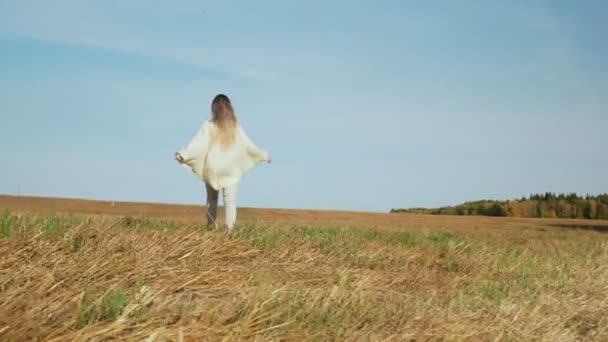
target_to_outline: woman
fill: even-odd
[[[271,162],[271,158],[267,152],[257,147],[249,138],[237,121],[231,102],[226,95],[220,94],[214,98],[211,107],[212,115],[211,119],[205,120],[199,130],[187,146],[175,154],[175,159],[181,164],[192,171],[205,182],[207,194],[207,213],[208,225],[217,227],[215,223],[218,204],[218,193],[222,191],[225,210],[225,224],[231,232],[236,221],[236,196],[238,184],[244,174],[259,162]]]

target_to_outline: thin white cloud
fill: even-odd
[[[244,59],[239,61],[235,56],[247,56],[246,51],[230,55],[225,51],[216,48],[211,52],[185,41],[175,34],[160,34],[151,30],[143,30],[112,16],[112,12],[102,6],[73,1],[46,3],[24,1],[10,4],[0,4],[0,37],[16,37],[32,39],[55,43],[91,47],[164,60],[197,68],[212,69],[234,76],[269,82],[277,81],[280,77],[276,72],[262,68]],[[153,23],[153,19],[145,18],[149,23]],[[133,9],[133,3],[127,8]],[[143,12],[149,14],[150,10]]]

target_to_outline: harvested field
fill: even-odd
[[[228,340],[473,340],[602,341],[608,339],[608,234],[602,233],[608,222],[436,216],[284,210],[239,209],[240,224],[233,236],[202,228],[203,207],[104,202],[0,196],[0,210],[9,209],[0,218],[0,341],[146,340],[163,341]]]

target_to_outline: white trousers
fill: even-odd
[[[225,212],[225,224],[229,230],[232,230],[236,221],[236,203],[237,185],[220,189],[222,193]],[[216,222],[218,203],[219,191],[215,189],[208,184],[206,184],[207,200],[207,221],[209,226],[216,226]]]

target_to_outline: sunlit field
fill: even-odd
[[[326,223],[290,221],[288,215],[272,220],[243,220],[232,235],[205,228],[199,220],[145,215],[102,215],[29,212],[12,209],[0,214],[0,341],[42,340],[53,341],[93,340],[174,341],[215,340],[373,340],[534,340],[543,341],[608,340],[608,236],[599,229],[578,229],[553,226],[542,220],[519,221],[515,219],[417,217],[411,227],[399,225],[347,222],[338,214]]]

